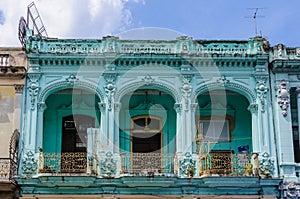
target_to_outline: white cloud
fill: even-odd
[[[115,32],[123,30],[130,26],[132,22],[132,15],[130,9],[125,7],[128,2],[145,4],[145,0],[62,0],[36,0],[35,3],[45,26],[49,37],[68,38],[101,38],[105,35],[111,34]],[[5,18],[4,24],[0,25],[0,46],[20,46],[17,33],[19,20],[22,15],[26,18],[27,7],[31,2],[33,0],[26,0],[22,1],[16,0],[0,0],[0,10],[2,10]]]

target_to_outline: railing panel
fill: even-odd
[[[86,172],[87,164],[87,153],[85,152],[73,152],[53,153],[46,153],[42,152],[40,156],[40,160],[41,164],[40,163],[39,173],[84,173]]]
[[[0,181],[9,181],[10,177],[10,159],[6,158],[1,158],[0,161]]]
[[[121,155],[121,173],[142,174],[156,173],[167,174],[173,173],[174,154],[149,153],[124,153],[122,154]]]
[[[17,174],[17,164],[9,158],[0,158],[0,181],[9,181],[14,182],[13,177],[14,176]]]
[[[231,152],[227,151],[220,151],[216,152],[211,152],[209,153],[205,156],[201,156],[200,161],[200,176],[209,174],[214,175],[212,174],[221,175],[233,175],[233,176],[249,174],[249,169],[247,172],[247,166],[249,166],[250,162],[250,158],[248,154],[232,154]],[[251,167],[250,170],[252,169]]]

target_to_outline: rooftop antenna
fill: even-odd
[[[48,35],[44,25],[38,11],[34,2],[33,2],[29,4],[27,8],[27,28],[30,28],[31,23],[32,25],[33,34],[38,34],[36,35],[44,36],[48,37]]]
[[[266,16],[258,15],[258,11],[266,8],[248,8],[248,10],[253,10],[254,12],[252,16],[247,16],[247,18],[252,18],[254,22],[255,34],[255,36],[258,36],[257,19],[258,18],[263,18]],[[261,30],[260,33],[261,34]],[[261,36],[263,35],[259,35]]]

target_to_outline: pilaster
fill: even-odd
[[[295,173],[295,165],[293,149],[293,144],[290,144],[293,142],[291,120],[290,99],[289,86],[287,81],[281,80],[277,86],[277,102],[274,107],[276,111],[276,122],[278,146],[278,160],[280,168],[280,175],[284,176],[284,180],[289,182],[298,180]]]

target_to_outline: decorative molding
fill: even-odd
[[[187,111],[189,110],[190,98],[192,91],[192,87],[190,83],[187,81],[189,80],[183,79],[183,83],[181,89],[182,94],[184,101],[184,110]]]
[[[93,84],[86,82],[85,82],[78,80],[77,79],[76,84],[72,85],[68,84],[68,82],[66,81],[62,81],[54,83],[43,89],[39,97],[39,100],[37,101],[42,102],[46,100],[47,99],[45,99],[51,91],[58,89],[75,88],[87,89],[91,91],[91,92],[95,92],[95,94],[100,98],[100,102],[104,100],[104,95],[100,90],[98,87]]]
[[[280,187],[282,197],[288,199],[300,199],[300,183],[294,182],[285,182],[281,184]]]
[[[22,161],[22,165],[21,169],[23,174],[27,175],[31,175],[36,173],[37,169],[37,160],[35,159],[33,151],[27,151]]]
[[[154,82],[154,80],[148,73],[143,79],[142,77],[142,81],[144,81],[144,83],[147,87],[148,86]]]
[[[237,92],[242,95],[243,95],[248,99],[250,103],[254,103],[256,100],[256,95],[248,88],[240,84],[231,82],[227,82],[229,83],[226,83],[225,90],[232,90]],[[219,89],[223,89],[224,91],[224,87],[220,86],[221,85],[215,82],[211,82],[213,83],[203,84],[194,91],[192,95],[192,101],[195,101],[199,95],[206,92],[210,90]],[[242,93],[240,92],[238,91],[242,91]]]
[[[261,79],[256,82],[256,87],[257,97],[259,98],[261,105],[261,111],[263,112],[265,111],[266,95],[269,89],[268,88],[266,84],[266,80],[265,79]]]
[[[109,111],[112,110],[112,103],[114,95],[116,90],[116,86],[115,86],[114,82],[107,82],[105,86],[104,87],[105,92],[106,94],[108,106],[108,109]]]
[[[177,113],[181,113],[182,109],[182,104],[180,103],[176,103],[174,104],[174,108],[176,112]]]
[[[15,93],[20,94],[22,94],[23,89],[24,85],[22,84],[16,84],[14,85],[15,91]]]
[[[290,102],[290,98],[289,89],[285,80],[282,80],[278,86],[277,85],[278,90],[277,91],[277,95],[278,103],[282,111],[282,115],[285,117],[287,116],[287,112]]]
[[[29,92],[29,94],[31,97],[30,101],[31,103],[31,110],[34,110],[35,108],[36,99],[38,95],[39,90],[40,86],[39,88],[39,82],[38,82],[41,75],[40,73],[28,73],[29,85],[27,88]]]
[[[260,161],[259,159],[259,170],[260,174],[264,176],[266,178],[271,178],[274,172],[275,168],[274,164],[274,160],[271,160],[270,155],[266,152],[265,152],[260,156],[258,157],[262,157]]]
[[[140,87],[145,85],[144,82],[145,81],[137,81],[126,85],[122,85],[121,89],[118,90],[115,95],[115,99],[116,101],[120,101],[123,96],[127,93]],[[155,87],[157,87],[165,90],[169,92],[170,95],[174,98],[175,102],[179,102],[181,101],[181,97],[177,91],[172,87],[162,82],[154,81],[151,85]]]
[[[100,161],[100,168],[101,174],[103,174],[109,177],[114,176],[116,174],[117,168],[117,164],[115,160],[113,158],[113,154],[111,152],[107,152],[105,156],[106,156],[105,159]]]
[[[191,154],[187,152],[184,156],[184,158],[180,160],[179,161],[179,175],[182,176],[180,175],[187,177],[193,177],[195,175],[196,169],[196,161],[192,159],[192,158]]]
[[[255,103],[251,103],[248,108],[248,109],[251,113],[252,114],[259,112],[258,111],[258,104]]]
[[[224,86],[228,83],[230,82],[223,74],[221,77],[217,79],[217,83],[222,86]]]
[[[105,112],[106,110],[106,103],[105,102],[102,102],[98,103],[98,104],[100,112]]]
[[[47,109],[47,106],[45,102],[38,102],[37,104],[38,110],[43,112],[44,111]]]
[[[79,79],[75,76],[77,75],[71,74],[70,74],[68,78],[66,78],[67,83],[69,86],[73,86],[75,82],[77,82]]]

